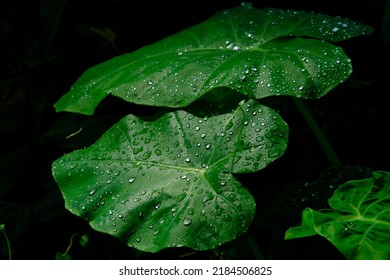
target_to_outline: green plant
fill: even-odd
[[[74,238],[78,237],[79,239],[79,244],[84,248],[88,245],[89,239],[88,235],[85,234],[80,236],[79,233],[75,233],[71,236],[69,244],[65,252],[63,253],[57,252],[56,255],[56,259],[59,260],[68,260],[72,259],[71,255],[69,253],[70,250],[73,245]]]
[[[11,246],[7,235],[5,231],[5,224],[1,224],[0,226],[0,230],[3,234],[6,241],[7,249],[8,247],[8,252],[9,260],[11,260],[12,259]]]
[[[390,172],[378,171],[372,173],[372,178],[350,181],[345,183],[337,189],[329,201],[329,205],[334,209],[325,209],[317,211],[307,207],[302,214],[302,225],[291,228],[286,232],[286,239],[305,237],[318,234],[326,238],[333,244],[349,259],[390,259],[389,231],[390,227]]]
[[[111,128],[94,144],[87,148],[68,153],[54,162],[52,167],[53,175],[60,188],[68,210],[90,222],[94,229],[117,237],[130,246],[144,251],[155,252],[170,247],[188,247],[198,250],[211,249],[232,240],[245,233],[253,219],[256,203],[248,190],[235,178],[234,174],[256,172],[266,167],[284,154],[288,140],[288,126],[276,111],[259,103],[261,99],[271,96],[287,96],[310,99],[320,98],[348,78],[352,71],[351,61],[340,47],[330,43],[370,34],[373,30],[369,26],[347,19],[299,11],[272,9],[257,10],[248,3],[244,3],[239,7],[221,12],[204,22],[128,54],[116,57],[87,70],[55,105],[55,110],[92,115],[100,102],[110,94],[131,103],[156,107],[160,109],[155,115],[147,117],[127,115]],[[337,162],[329,146],[326,153]]]

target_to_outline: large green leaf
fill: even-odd
[[[351,62],[340,47],[335,46],[325,41],[336,42],[372,32],[370,27],[351,20],[308,12],[276,9],[256,9],[244,2],[241,6],[221,12],[203,22],[148,46],[139,49],[131,53],[118,56],[88,69],[75,83],[69,92],[59,99],[55,105],[55,110],[92,114],[97,106],[107,95],[111,94],[133,103],[174,108],[185,106],[204,95],[211,89],[219,87],[228,87],[252,98],[257,99],[272,95],[287,95],[306,98],[316,98],[322,96],[341,82],[347,79],[352,71]]]
[[[349,181],[336,190],[328,204],[334,209],[329,209],[317,211],[307,208],[302,215],[302,222],[301,226],[293,227],[286,232],[285,239],[290,239],[310,236],[318,234],[326,238],[333,244],[349,259],[390,259],[390,172],[376,171],[371,178],[360,180]]]
[[[288,128],[286,124],[276,112],[252,100],[240,105],[235,111],[208,117],[199,117],[184,111],[177,111],[165,114],[153,121],[146,121],[132,115],[128,115],[110,129],[93,145],[85,149],[75,151],[65,155],[53,163],[53,175],[59,186],[65,199],[66,208],[73,213],[89,221],[94,229],[118,237],[130,246],[146,251],[153,252],[169,247],[184,246],[199,250],[210,249],[235,238],[246,231],[253,218],[255,210],[255,203],[250,193],[234,178],[233,173],[253,172],[263,168],[283,154],[287,146]]]

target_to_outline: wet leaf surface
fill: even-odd
[[[111,94],[132,103],[175,108],[187,106],[211,90],[220,87],[227,87],[255,99],[277,95],[285,95],[306,98],[318,98],[348,78],[352,71],[351,62],[342,49],[330,43],[345,40],[359,35],[370,34],[373,30],[368,26],[352,20],[300,11],[273,9],[256,9],[246,2],[240,6],[220,12],[206,21],[130,53],[118,56],[88,69],[74,84],[70,91],[60,98],[55,105],[56,110],[82,113],[91,115],[99,103],[107,96]]]
[[[349,181],[336,190],[330,199],[329,204],[332,209],[326,209],[318,211],[308,208],[302,212],[302,222],[301,226],[293,227],[286,232],[285,239],[291,239],[312,236],[317,234],[325,238],[333,244],[348,259],[383,259],[388,260],[390,256],[389,234],[390,224],[390,172],[376,171],[372,173],[372,177],[367,179]]]
[[[240,105],[234,112],[208,117],[198,117],[183,110],[165,114],[152,122],[142,120],[135,116],[129,114],[104,134],[101,139],[88,148],[67,154],[53,163],[53,175],[59,186],[65,199],[66,208],[73,213],[89,221],[94,229],[116,236],[132,247],[151,252],[155,252],[164,248],[185,246],[199,250],[214,248],[235,238],[245,232],[252,221],[255,210],[255,203],[249,191],[234,178],[233,173],[255,172],[263,168],[283,154],[287,144],[288,127],[276,112],[252,100]]]

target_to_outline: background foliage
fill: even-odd
[[[209,18],[217,11],[238,6],[242,1],[191,2],[185,5],[163,2],[153,3],[115,0],[81,1],[71,0],[39,1],[5,0],[0,3],[1,72],[0,87],[0,130],[2,142],[0,158],[0,224],[5,224],[4,230],[9,238],[14,259],[50,259],[69,256],[75,259],[127,259],[208,258],[331,259],[344,258],[331,244],[317,236],[308,238],[283,241],[286,229],[301,222],[301,211],[307,207],[316,209],[325,207],[335,188],[346,181],[371,176],[372,170],[390,170],[389,158],[390,154],[387,130],[389,117],[386,100],[388,72],[383,71],[389,63],[388,44],[389,39],[388,16],[385,12],[385,0],[369,0],[340,6],[338,1],[251,1],[256,8],[276,7],[286,9],[302,9],[357,20],[376,28],[371,37],[361,37],[340,43],[352,61],[353,72],[350,78],[323,98],[305,102],[341,159],[342,167],[332,168],[310,130],[289,98],[267,99],[262,102],[279,112],[290,126],[289,146],[284,156],[265,169],[257,173],[236,175],[238,179],[249,188],[257,203],[255,219],[248,232],[240,238],[215,250],[200,252],[184,249],[169,249],[156,254],[142,253],[123,244],[114,238],[94,231],[83,221],[65,210],[63,199],[51,175],[51,163],[65,153],[88,146],[94,142],[110,127],[129,112],[142,116],[151,116],[155,109],[144,106],[125,103],[113,97],[106,98],[97,108],[93,117],[54,112],[53,105],[88,67],[123,53],[128,53]],[[9,258],[5,240],[0,234],[0,258]],[[265,185],[261,188],[256,188],[259,182]],[[139,14],[143,19],[140,23]]]

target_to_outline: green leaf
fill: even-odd
[[[286,149],[288,134],[288,126],[275,111],[251,100],[232,111],[212,116],[197,116],[181,110],[165,114],[153,121],[143,120],[133,115],[126,116],[110,129],[93,146],[64,155],[53,163],[53,175],[62,192],[66,207],[69,211],[89,221],[95,230],[111,234],[131,246],[144,251],[155,252],[165,248],[186,246],[198,250],[204,250],[214,248],[235,238],[245,232],[252,221],[255,210],[255,203],[250,193],[232,174],[258,171],[281,156]]]
[[[80,237],[80,241],[79,241],[81,246],[84,248],[86,248],[89,242],[89,236],[85,234],[81,236]]]
[[[348,259],[390,259],[390,173],[382,171],[374,171],[371,178],[366,179],[349,181],[336,190],[329,202],[331,209],[316,211],[309,208],[305,209],[302,215],[302,222],[301,226],[293,227],[286,232],[285,239],[290,239],[311,236],[317,234],[326,238]]]
[[[148,46],[139,49],[131,53],[118,56],[88,69],[74,84],[69,92],[60,98],[54,106],[57,111],[75,112],[92,115],[97,105],[107,96],[111,94],[132,103],[175,108],[185,106],[198,99],[212,89],[220,87],[227,87],[255,99],[276,95],[286,95],[307,98],[318,98],[348,78],[352,71],[351,62],[340,47],[335,46],[325,41],[337,42],[372,32],[372,28],[352,20],[300,11],[273,9],[256,9],[244,2],[241,6],[218,13],[204,22],[184,30]]]
[[[63,254],[59,252],[57,252],[56,255],[56,260],[70,260],[72,259],[71,256],[67,254]]]

